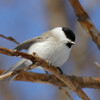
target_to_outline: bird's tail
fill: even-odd
[[[32,64],[32,62],[31,61],[26,59],[23,59],[19,61],[12,66],[6,71],[1,75],[3,75],[13,71],[21,69],[28,66]],[[18,74],[11,76],[9,76],[1,81],[6,82],[7,82],[7,83],[14,79],[17,75]]]

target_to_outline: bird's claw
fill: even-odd
[[[50,65],[47,67],[51,67],[53,65],[48,61],[46,59],[46,62]]]
[[[57,68],[62,76],[63,72],[58,66]]]

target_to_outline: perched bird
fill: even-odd
[[[73,32],[69,28],[65,27],[57,27],[42,34],[41,36],[30,39],[23,42],[16,47],[16,48],[14,49],[19,51],[23,49],[27,50],[29,54],[33,54],[31,53],[36,52],[39,56],[47,61],[53,65],[57,67],[61,67],[67,60],[69,56],[72,45],[76,44],[75,43],[75,36]],[[25,59],[22,59],[8,69],[7,71],[2,74],[3,75],[9,72],[17,70],[28,66],[32,64],[33,63],[29,60]],[[13,79],[16,75],[12,76],[10,76],[3,80],[9,81]]]

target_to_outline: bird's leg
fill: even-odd
[[[44,70],[47,76],[48,75],[49,75],[48,71],[46,70]]]
[[[45,69],[43,67],[43,71],[44,70],[46,75],[49,75],[49,72]]]
[[[63,72],[58,66],[57,68],[62,76]]]
[[[48,65],[49,69],[52,65],[49,61],[46,60],[47,63],[48,61],[49,67]],[[45,73],[48,75],[49,75],[48,71],[44,69]]]
[[[62,76],[63,72],[58,66],[57,68]],[[46,60],[48,63],[50,68],[52,66],[52,62],[51,64],[50,62]],[[48,76],[49,74],[47,70],[43,70],[45,71]]]
[[[47,59],[46,62],[50,65],[47,67],[51,67],[52,66],[52,62],[51,64]]]
[[[49,67],[53,66],[52,65],[49,61],[48,64],[49,62]]]

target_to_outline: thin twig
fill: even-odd
[[[11,76],[13,72],[10,72],[6,74],[0,76],[0,80],[2,80],[8,77],[9,76]]]
[[[14,38],[10,37],[7,37],[1,34],[0,33],[0,37],[4,38],[17,44],[19,44],[19,42],[17,42]]]
[[[95,62],[95,64],[100,70],[100,64],[97,62]]]
[[[99,33],[93,24],[88,15],[82,7],[80,3],[79,4],[79,0],[69,0],[69,1],[71,4],[76,15],[78,19],[78,21],[84,30],[86,30],[86,31],[88,34],[97,45],[100,50],[100,34]]]
[[[35,55],[32,55],[25,53],[14,50],[4,48],[0,47],[0,53],[1,53],[11,56],[15,56],[25,58],[31,60],[31,61],[36,63],[37,61],[38,65],[39,66],[40,66],[52,73],[54,75],[65,84],[67,85],[65,86],[67,86],[75,92],[78,96],[84,100],[90,100],[88,97],[77,84],[74,84],[72,80],[67,76],[64,74],[61,75],[57,68],[53,66],[54,65],[49,66],[49,63],[45,61],[45,60],[34,54]]]
[[[2,80],[10,76],[15,75],[28,70],[31,70],[37,67],[37,64],[35,63],[33,64],[32,64],[29,66],[25,67],[25,68],[14,71],[10,72],[0,76],[0,80]]]

